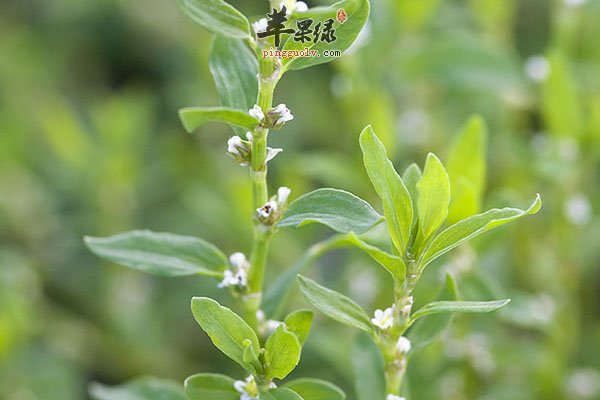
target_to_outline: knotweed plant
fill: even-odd
[[[270,1],[269,19],[260,18],[251,23],[245,15],[223,0],[179,0],[184,12],[194,21],[215,35],[209,63],[221,99],[221,107],[190,107],[179,111],[185,129],[191,133],[207,122],[222,122],[231,125],[235,133],[226,143],[226,154],[248,171],[252,189],[252,214],[247,220],[253,227],[253,241],[249,248],[226,256],[219,248],[199,238],[147,231],[133,231],[105,238],[85,237],[89,250],[110,261],[145,272],[168,277],[203,276],[215,279],[215,284],[232,298],[235,311],[208,297],[194,297],[191,302],[192,315],[217,348],[246,371],[246,375],[231,377],[207,371],[187,378],[184,385],[153,378],[142,378],[115,388],[93,385],[90,392],[95,399],[230,400],[344,400],[345,394],[332,383],[310,378],[283,381],[297,366],[312,323],[312,311],[300,310],[286,314],[286,297],[297,279],[301,290],[311,305],[330,317],[367,333],[357,341],[355,357],[367,361],[364,366],[368,373],[357,374],[357,396],[362,400],[400,399],[402,382],[412,350],[433,340],[449,322],[448,312],[488,312],[507,304],[507,300],[487,302],[456,302],[456,284],[450,276],[440,300],[413,311],[413,292],[426,266],[448,251],[486,231],[539,210],[539,198],[525,211],[510,208],[494,209],[477,215],[482,190],[476,183],[482,174],[469,169],[475,157],[466,150],[453,163],[461,176],[455,187],[440,160],[430,153],[423,170],[412,164],[401,177],[396,173],[381,142],[369,126],[361,133],[360,142],[367,173],[383,205],[383,217],[365,201],[343,190],[324,188],[305,194],[290,202],[291,190],[285,186],[270,191],[267,185],[268,164],[283,150],[267,146],[270,131],[280,129],[295,118],[285,104],[273,105],[274,90],[284,74],[333,60],[327,57],[293,56],[308,48],[307,55],[333,50],[345,51],[355,40],[369,17],[368,0],[344,0],[329,7],[310,8],[296,0]],[[389,308],[375,311],[372,318],[352,300],[299,275],[326,251],[345,246],[356,246],[388,270],[394,287]],[[290,267],[264,291],[270,240],[281,228],[298,228],[308,223],[320,223],[336,231],[337,235],[311,246],[297,263]],[[392,251],[369,245],[361,235],[386,221]],[[317,32],[315,25],[312,40],[304,40],[309,19],[322,24]],[[450,209],[450,222],[462,213],[465,218],[445,225]],[[290,32],[290,26],[303,30],[303,37]],[[459,213],[451,211],[459,203]]]

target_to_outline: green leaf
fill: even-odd
[[[460,132],[449,153],[446,164],[451,190],[451,201],[448,216],[448,222],[452,224],[480,212],[485,187],[487,128],[484,120],[479,116],[473,116],[467,122]]]
[[[343,391],[333,384],[323,380],[307,378],[301,378],[289,382],[285,384],[285,387],[290,389],[297,393],[305,400],[344,400],[346,397]]]
[[[274,377],[280,379],[284,379],[297,365],[300,359],[301,353],[301,344],[295,334],[286,330],[284,326],[280,325],[268,338],[265,345],[265,358],[267,374],[269,378]]]
[[[244,348],[243,356],[243,360],[244,364],[247,368],[253,375],[261,374],[265,373],[262,364],[259,359],[258,355],[255,351],[250,339],[246,339],[243,344]]]
[[[450,185],[448,176],[440,160],[433,154],[429,152],[426,162],[422,178],[416,185],[418,193],[417,206],[419,220],[419,230],[422,239],[422,243],[427,243],[428,238],[437,231],[447,218],[450,199]]]
[[[191,133],[204,124],[210,122],[220,122],[227,123],[233,126],[237,126],[252,131],[256,127],[259,121],[247,112],[235,109],[223,107],[187,107],[179,110],[179,115],[184,127],[187,132]]]
[[[425,348],[439,338],[448,327],[453,317],[453,314],[440,314],[430,316],[427,318],[416,321],[410,329],[407,336],[412,343],[412,352]],[[438,301],[445,300],[450,300],[454,301],[458,299],[458,290],[455,278],[449,273],[447,273],[444,287],[438,297]]]
[[[246,369],[252,369],[244,361],[245,340],[250,340],[255,353],[258,354],[260,350],[259,341],[253,329],[240,317],[228,308],[222,306],[212,299],[203,297],[194,297],[192,300],[192,312],[196,320],[202,329],[208,334],[214,345],[226,355]]]
[[[190,376],[186,379],[184,384],[186,393],[189,400],[239,400],[240,394],[234,387],[234,380],[224,375],[204,373]]]
[[[377,247],[368,244],[363,241],[354,234],[351,233],[346,236],[349,242],[363,251],[385,268],[390,273],[397,283],[401,283],[404,281],[406,274],[406,267],[403,261],[400,257],[390,254]]]
[[[220,101],[222,106],[240,110],[248,110],[252,108],[256,101],[258,92],[258,83],[257,79],[258,69],[258,62],[255,54],[248,46],[244,40],[228,38],[220,36],[215,36],[209,57],[209,67],[215,82],[219,95]],[[238,135],[242,136],[246,133],[242,128],[236,127],[234,129]]]
[[[360,234],[370,229],[382,221],[383,219],[367,202],[348,192],[342,190],[323,188],[306,194],[293,201],[288,208],[283,218],[279,223],[279,227],[299,227],[311,223],[321,223],[340,233],[356,232]]]
[[[391,238],[394,245],[400,254],[404,254],[409,241],[413,215],[413,211],[409,192],[387,156],[384,146],[375,134],[369,125],[363,131],[360,136],[360,144],[363,154],[364,164],[368,175],[378,195],[381,199]]]
[[[378,347],[368,335],[361,332],[356,338],[352,350],[352,358],[356,396],[357,400],[384,400],[387,394],[384,365],[384,360]]]
[[[510,299],[506,299],[502,300],[481,302],[475,301],[441,301],[430,303],[424,306],[412,315],[409,325],[418,319],[430,315],[452,313],[486,313],[494,311],[504,306],[510,302]]]
[[[322,286],[313,281],[300,275],[298,277],[298,284],[300,289],[307,301],[320,311],[331,318],[343,324],[363,330],[369,333],[373,331],[372,325],[368,316],[362,308],[352,300],[346,296]]]
[[[308,310],[299,310],[289,314],[285,319],[285,323],[287,330],[288,330],[296,335],[301,345],[303,345],[308,337],[311,327],[313,319],[313,315],[312,311]]]
[[[488,211],[468,218],[448,227],[437,236],[423,254],[420,261],[421,269],[423,269],[432,261],[463,243],[485,232],[520,218],[524,216],[537,213],[540,209],[542,205],[541,197],[537,195],[535,200],[527,210],[522,210],[513,208],[495,209],[488,210]]]
[[[249,22],[243,14],[225,1],[221,0],[179,0],[180,5],[187,16],[210,32],[221,36],[246,39],[252,39]]]
[[[176,235],[168,233],[159,233],[148,231],[133,231],[104,238],[85,237],[84,241],[88,248],[95,254],[107,260],[127,267],[162,276],[178,276],[201,275],[217,277],[222,277],[222,272],[229,265],[226,256],[215,246],[198,238]]]
[[[175,382],[151,377],[142,377],[116,387],[110,387],[95,383],[91,385],[89,390],[91,398],[95,400],[188,400],[181,385]]]
[[[286,388],[278,388],[276,389],[270,389],[269,391],[260,393],[259,400],[305,400],[301,396],[290,389]]]
[[[412,163],[404,172],[402,176],[402,179],[405,184],[409,193],[411,199],[413,210],[413,225],[418,221],[417,214],[417,201],[418,197],[417,184],[422,178],[422,172],[419,167],[416,163]]]
[[[319,20],[323,21],[329,18],[333,18],[335,22],[334,25],[337,40],[332,43],[321,41],[317,43],[312,42],[302,43],[289,39],[283,45],[283,50],[300,50],[307,47],[320,52],[320,57],[306,57],[284,58],[282,62],[284,72],[288,70],[297,70],[329,62],[336,58],[330,57],[324,57],[321,53],[325,50],[338,50],[343,52],[349,48],[356,39],[366,23],[369,17],[370,5],[368,0],[343,0],[327,8],[312,9],[310,12],[319,14]],[[349,17],[344,24],[339,24],[336,20],[337,11],[343,7]],[[306,16],[302,13],[302,17]]]

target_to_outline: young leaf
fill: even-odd
[[[281,325],[268,337],[265,346],[266,351],[264,356],[266,363],[267,376],[280,379],[284,379],[297,365],[300,359],[301,351],[301,345],[296,335],[290,332]]]
[[[363,131],[360,136],[360,144],[363,154],[364,164],[368,175],[378,195],[381,199],[391,238],[394,245],[400,254],[404,254],[409,240],[413,216],[413,212],[410,195],[402,180],[387,157],[384,147],[369,125]]]
[[[299,341],[302,346],[308,337],[311,328],[313,317],[312,311],[306,310],[299,310],[289,314],[285,319],[285,323],[287,330],[295,334]]]
[[[387,394],[384,365],[384,360],[378,347],[369,336],[361,332],[356,337],[352,350],[352,358],[354,375],[355,389],[357,400],[381,400],[385,399]]]
[[[402,283],[404,281],[406,274],[406,267],[403,261],[400,257],[392,255],[374,246],[368,244],[363,241],[354,234],[350,232],[347,236],[348,241],[355,246],[362,250],[386,269],[398,283]]]
[[[343,391],[336,386],[328,382],[319,379],[301,378],[289,382],[285,384],[285,387],[291,389],[299,395],[305,400],[344,400],[346,397]]]
[[[367,202],[348,192],[341,190],[324,188],[315,190],[300,197],[291,203],[279,225],[281,227],[299,227],[311,223],[321,223],[340,233],[346,233],[350,232],[363,233],[384,220]]]
[[[262,364],[259,359],[257,354],[254,349],[252,345],[252,341],[250,339],[246,339],[243,344],[244,348],[243,356],[243,360],[244,364],[249,371],[254,375],[263,374],[264,370]]]
[[[459,134],[449,153],[446,164],[451,188],[451,201],[448,216],[448,222],[452,224],[480,212],[485,185],[487,128],[483,119],[479,116],[473,116],[467,122]]]
[[[435,314],[458,313],[486,313],[494,311],[504,306],[510,302],[510,299],[483,302],[471,301],[442,301],[430,303],[424,306],[412,315],[409,325],[411,324],[419,318]]]
[[[305,400],[301,396],[290,389],[286,388],[279,388],[275,389],[271,389],[266,392],[261,392],[259,396],[259,400]]]
[[[251,131],[256,127],[259,121],[247,112],[235,109],[223,107],[188,107],[179,110],[179,115],[184,127],[187,132],[191,133],[204,124],[210,122],[222,122],[233,126],[237,126]]]
[[[374,330],[367,314],[361,307],[349,298],[337,292],[321,286],[314,281],[299,275],[298,278],[298,284],[300,289],[307,301],[320,311],[331,318],[343,324],[363,330],[370,333]]]
[[[222,277],[222,271],[229,265],[226,256],[214,245],[197,238],[166,233],[157,233],[149,231],[133,231],[104,238],[85,237],[84,241],[88,248],[95,254],[107,260],[127,267],[162,276],[178,276],[201,275],[217,277]]]
[[[202,329],[208,334],[214,345],[226,355],[246,369],[251,369],[244,361],[244,342],[249,339],[256,355],[260,351],[260,347],[258,339],[254,331],[244,320],[228,308],[221,306],[215,301],[209,298],[201,297],[194,297],[192,300],[192,312],[196,320]]]
[[[426,243],[428,238],[443,224],[447,217],[450,198],[450,185],[448,176],[440,160],[433,154],[429,152],[426,162],[422,178],[416,185],[418,193],[417,206],[418,213],[419,229],[423,242]]]
[[[222,0],[179,0],[180,5],[187,16],[194,21],[210,32],[221,36],[246,39],[251,39],[250,24],[244,15],[228,3]]]
[[[435,237],[430,245],[423,254],[420,261],[421,269],[423,269],[432,261],[463,243],[485,232],[520,218],[524,216],[537,213],[540,209],[542,204],[541,198],[538,194],[535,200],[527,210],[523,210],[512,208],[496,209],[492,209],[486,212],[468,218],[448,227]]]
[[[405,184],[410,195],[411,200],[413,209],[413,226],[417,221],[417,216],[418,212],[417,201],[418,197],[417,184],[422,178],[422,172],[417,164],[413,163],[405,170],[402,176],[402,179]]]
[[[95,400],[187,400],[184,390],[179,383],[151,377],[142,377],[116,387],[110,387],[95,383],[91,385],[89,390],[91,398]]]
[[[185,391],[189,400],[239,400],[240,394],[234,387],[234,380],[224,375],[203,373],[190,376],[184,381]]]
[[[430,316],[427,318],[416,321],[409,330],[408,337],[412,345],[413,352],[426,347],[437,339],[447,328],[452,320],[453,314],[440,314]],[[451,274],[447,273],[445,284],[443,289],[438,297],[438,301],[447,300],[454,301],[458,299],[458,290],[456,280]]]
[[[328,7],[310,11],[319,13],[319,20],[324,20],[331,18],[335,21],[338,10],[342,8],[346,11],[348,18],[344,24],[340,24],[336,21],[333,26],[335,30],[336,41],[329,43],[325,41],[301,43],[290,39],[285,42],[283,46],[283,50],[301,50],[307,47],[320,53],[324,50],[338,50],[342,52],[348,49],[356,39],[366,23],[368,19],[370,8],[369,0],[343,0]],[[306,57],[284,58],[282,61],[284,71],[291,70],[297,70],[329,62],[336,58],[330,57],[324,57],[321,53],[321,57]]]
[[[240,110],[250,110],[256,102],[258,90],[258,82],[256,77],[258,73],[258,63],[255,53],[251,51],[247,44],[244,40],[228,38],[220,36],[215,36],[209,57],[209,67],[215,82],[219,95],[220,101],[222,106]],[[238,135],[242,136],[246,133],[242,128],[236,127],[234,129]]]

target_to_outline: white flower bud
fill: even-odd
[[[276,201],[270,200],[261,207],[256,210],[258,218],[260,221],[266,224],[270,224],[274,222],[274,218],[273,218],[276,214],[278,209]]]
[[[254,105],[252,109],[249,110],[249,114],[254,117],[260,122],[262,122],[265,118],[265,116],[263,111],[261,107],[257,105]]]
[[[289,110],[285,104],[279,104],[268,112],[267,119],[269,124],[272,128],[277,129],[281,128],[284,124],[294,119],[294,117]]]
[[[297,1],[296,4],[294,12],[304,12],[308,11],[308,7],[306,3],[302,1]]]
[[[284,150],[280,148],[272,148],[268,147],[267,150],[267,156],[265,161],[268,162],[274,158],[281,152]]]
[[[247,272],[250,268],[250,264],[243,253],[237,252],[229,256],[230,264],[230,269],[224,271],[222,280],[218,286],[219,288],[230,287],[236,286],[241,288],[245,288],[248,284],[247,279]]]
[[[406,400],[405,397],[401,397],[396,395],[390,394],[388,394],[386,398],[386,400]]]
[[[268,26],[268,22],[267,18],[261,18],[261,19],[253,23],[252,26],[256,34],[257,33],[264,32],[266,31]]]
[[[410,352],[411,348],[411,343],[409,339],[404,336],[401,336],[398,340],[397,344],[396,345],[396,349],[402,354],[406,354]]]
[[[277,204],[279,208],[283,208],[287,205],[287,201],[291,191],[292,190],[287,187],[281,187],[278,189],[277,196]]]
[[[251,156],[251,143],[243,140],[238,136],[232,136],[227,143],[227,154],[243,166],[247,166],[249,164]]]

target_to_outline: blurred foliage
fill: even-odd
[[[463,299],[514,298],[513,303],[496,318],[459,316],[450,332],[433,347],[414,355],[409,374],[412,399],[600,399],[600,244],[600,76],[600,0],[452,0],[376,0],[367,31],[349,53],[336,63],[286,75],[274,100],[287,102],[297,119],[272,137],[272,146],[286,149],[271,165],[272,187],[283,184],[292,188],[294,197],[319,186],[333,186],[375,201],[361,163],[357,141],[360,130],[370,122],[391,150],[399,170],[423,159],[428,150],[447,155],[456,133],[472,113],[482,114],[489,128],[485,207],[509,203],[523,207],[532,191],[542,192],[546,204],[540,216],[495,233],[431,266],[418,290],[422,300],[435,298],[447,269],[458,275]],[[215,282],[150,277],[100,262],[85,250],[81,238],[85,234],[103,236],[138,227],[201,236],[229,252],[247,251],[251,231],[241,221],[248,218],[250,189],[245,172],[224,155],[228,128],[212,124],[195,136],[185,134],[177,119],[177,109],[190,104],[207,105],[219,103],[207,64],[211,37],[184,17],[174,2],[123,1],[9,0],[0,4],[0,359],[0,398],[14,400],[58,400],[83,399],[89,382],[118,383],[135,376],[153,374],[177,380],[196,372],[215,371],[237,374],[197,327],[188,306],[192,295],[220,296]],[[333,252],[322,259],[313,272],[328,286],[349,293],[367,307],[381,307],[389,302],[383,275],[358,250]],[[310,375],[332,380],[352,394],[349,352],[353,332],[319,317],[295,377]],[[309,245],[328,234],[324,228],[308,227],[301,232],[282,231],[273,241],[269,280],[292,264]],[[231,2],[251,16],[265,14],[266,2]],[[306,306],[296,293],[296,305]]]

